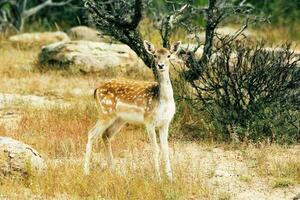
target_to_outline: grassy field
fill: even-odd
[[[22,180],[9,178],[0,181],[0,199],[142,199],[147,200],[158,199],[218,199],[222,200],[235,199],[291,199],[300,192],[300,146],[281,146],[266,143],[256,144],[246,143],[238,147],[213,141],[194,141],[175,134],[170,138],[171,160],[175,178],[173,183],[168,183],[165,177],[160,183],[155,179],[152,159],[151,150],[144,127],[127,125],[121,131],[112,143],[116,162],[116,170],[110,170],[107,166],[104,145],[100,138],[94,144],[91,173],[88,177],[82,174],[82,164],[87,138],[87,132],[95,123],[97,115],[92,96],[93,90],[105,78],[122,77],[138,79],[152,79],[152,75],[149,69],[120,69],[104,71],[96,74],[81,74],[68,71],[50,70],[39,70],[37,62],[38,48],[23,49],[13,46],[3,38],[0,42],[0,75],[1,79],[0,94],[20,95],[18,100],[12,101],[5,105],[0,103],[0,130],[1,136],[8,136],[23,141],[38,150],[44,157],[48,165],[48,169],[42,177],[31,177]],[[41,106],[30,100],[21,100],[29,95],[41,97],[44,102]],[[178,131],[185,122],[179,117],[173,124],[172,132]],[[5,120],[8,115],[14,116],[9,122]]]

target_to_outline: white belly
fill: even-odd
[[[135,106],[136,105],[126,104],[121,102],[117,104],[116,108],[117,112],[116,112],[118,117],[119,117],[125,121],[133,123],[143,123],[144,121],[144,114],[145,112],[143,108]]]
[[[116,115],[125,121],[131,123],[148,123],[149,121],[147,120],[148,122],[145,121],[145,109],[142,108],[135,105],[123,103],[124,102],[118,102],[116,106]],[[172,119],[175,113],[175,104],[172,100],[172,102],[166,101],[160,101],[157,106],[153,111],[150,118],[152,122],[155,126],[160,126],[164,124],[169,123]]]

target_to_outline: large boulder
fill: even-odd
[[[40,175],[44,172],[46,168],[46,164],[41,156],[36,150],[29,146],[23,143],[8,137],[0,137],[0,178],[6,176],[13,176],[24,177]]]
[[[70,41],[70,39],[66,33],[62,32],[44,32],[38,33],[40,32],[36,32],[34,33],[25,33],[16,35],[9,37],[9,41],[13,43],[14,45],[23,46],[33,46],[33,45],[37,46],[41,46],[52,43],[62,41]]]
[[[240,30],[239,28],[227,27],[219,27],[221,28],[217,28],[216,31],[216,32],[218,35],[225,36],[230,35],[228,36],[233,36]],[[242,34],[243,35],[247,37],[252,37],[253,35],[253,33],[249,30],[244,30]]]
[[[71,28],[69,32],[70,38],[73,40],[82,40],[98,42],[107,42],[110,40],[108,36],[104,36],[103,34],[96,30],[92,28],[85,26],[77,26],[72,28]]]
[[[77,70],[87,72],[91,72],[100,71],[109,68],[120,66],[141,66],[145,64],[141,61],[138,57],[133,50],[131,50],[128,46],[121,44],[112,44],[96,42],[86,41],[73,41],[69,42],[60,42],[48,45],[43,47],[39,55],[39,63],[43,66],[53,66],[48,64],[58,64],[64,67],[70,67],[74,70]],[[56,69],[58,65],[55,65]]]
[[[216,34],[221,38],[225,36],[227,36],[231,37],[235,35],[239,30],[238,28],[228,27],[220,27],[215,30]],[[254,36],[253,32],[252,32],[248,30],[244,30],[242,34],[237,37],[240,39],[245,37],[250,38]],[[198,34],[197,35],[198,40],[203,41],[205,41],[205,36],[206,36],[205,32],[202,32]],[[189,34],[188,36],[187,34],[187,39],[194,39],[196,38],[195,34]]]

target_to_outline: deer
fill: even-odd
[[[141,124],[145,125],[151,145],[153,154],[154,166],[157,179],[161,181],[160,164],[160,149],[157,140],[156,130],[158,129],[161,149],[165,166],[165,172],[169,181],[173,181],[171,166],[169,156],[169,147],[168,143],[169,127],[176,110],[169,70],[169,65],[173,59],[175,59],[181,43],[180,41],[173,44],[170,49],[162,48],[156,50],[153,44],[144,40],[144,47],[149,54],[153,56],[158,76],[157,81],[150,82],[144,81],[124,80],[111,80],[105,81],[98,87],[94,91],[94,97],[98,111],[98,120],[92,129],[88,132],[88,140],[86,146],[86,150],[83,169],[85,175],[89,175],[89,165],[93,142],[97,136],[102,136],[107,154],[108,165],[113,167],[114,165],[111,143],[112,137],[118,133],[124,124],[128,123]]]

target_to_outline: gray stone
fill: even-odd
[[[226,27],[221,27],[216,29],[216,34],[220,37],[228,36],[231,37],[235,35],[239,30],[238,28]],[[242,34],[238,36],[239,39],[243,38],[245,35],[248,38],[250,38],[254,36],[254,34],[249,30],[244,30]],[[197,34],[197,38],[201,41],[205,41],[205,32],[200,32],[202,33]],[[187,39],[192,39],[192,40],[196,38],[195,34],[191,34],[187,36]]]
[[[120,66],[143,66],[144,64],[142,60],[136,55],[134,51],[130,49],[127,45],[119,44],[112,44],[96,42],[86,41],[73,41],[69,42],[60,42],[51,44],[43,47],[39,55],[39,63],[43,66],[51,66],[49,64],[61,64],[65,67],[70,67],[74,70],[77,70],[87,72],[91,72],[100,71],[109,68]]]
[[[8,137],[0,137],[0,177],[7,176],[17,176],[24,177],[41,175],[45,171],[46,167],[44,160],[40,154],[36,150],[29,146],[21,142]]]
[[[25,33],[16,35],[9,37],[9,41],[16,45],[38,45],[40,46],[53,43],[55,42],[64,41],[70,41],[70,39],[66,33],[62,32],[36,32],[34,33]]]
[[[78,26],[71,28],[69,32],[70,38],[73,40],[81,40],[99,42],[106,42],[110,41],[110,38],[108,36],[104,36],[103,34],[96,30],[92,28],[85,26]]]

